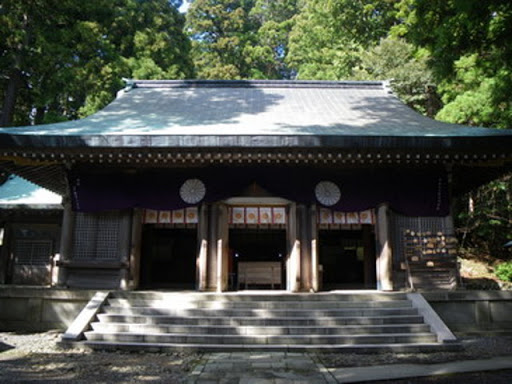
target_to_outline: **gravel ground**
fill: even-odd
[[[21,334],[0,332],[0,383],[4,384],[19,383],[64,383],[82,384],[99,383],[134,383],[138,382],[159,383],[183,383],[191,370],[201,361],[202,355],[182,353],[156,354],[158,353],[93,352],[76,348],[70,349],[61,349],[55,344],[59,340],[60,332],[50,332],[41,333]]]
[[[483,359],[502,356],[509,356],[512,360],[512,336],[501,336],[499,337],[459,337],[464,346],[463,350],[455,352],[422,353],[408,354],[394,354],[390,353],[368,354],[320,354],[319,358],[326,367],[335,368],[392,364],[428,364],[443,363],[453,361]],[[512,370],[495,371],[434,376],[430,377],[380,381],[377,383],[388,384],[512,384]]]
[[[503,371],[498,371],[484,372],[465,374],[442,375],[424,378],[417,378],[401,380],[391,380],[368,383],[366,384],[512,384],[512,370],[505,370]]]
[[[133,383],[137,382],[164,383],[182,383],[186,381],[187,376],[204,358],[203,354],[187,353],[168,353],[170,354],[89,351],[85,349],[61,349],[56,344],[61,332],[51,331],[43,333],[22,334],[6,332],[0,332],[0,384],[23,383],[77,383]],[[458,352],[419,354],[393,354],[389,353],[371,354],[323,354],[317,355],[326,367],[347,367],[389,364],[418,363],[422,364],[486,358],[497,356],[512,355],[512,336],[480,338],[462,338],[465,349]],[[416,379],[386,381],[387,384],[446,384],[453,383],[476,384],[512,384],[512,370],[507,371],[479,373]]]
[[[419,353],[412,353],[396,354],[390,353],[368,354],[363,355],[359,354],[320,354],[319,358],[326,367],[331,368],[394,364],[427,364],[442,363],[453,361],[483,359],[507,355],[512,356],[512,336],[501,336],[497,337],[458,337],[463,345],[463,350],[455,352]]]

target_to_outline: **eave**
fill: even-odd
[[[63,195],[67,194],[66,172],[73,169],[86,169],[99,172],[115,172],[130,169],[166,169],[193,167],[224,166],[314,166],[332,168],[369,168],[390,167],[443,168],[453,173],[456,184],[461,184],[460,193],[497,177],[512,170],[512,154],[509,150],[491,151],[473,143],[473,147],[462,149],[448,149],[387,148],[288,147],[218,148],[184,147],[171,148],[167,147],[119,147],[49,148],[0,149],[0,166],[9,172],[14,173],[46,188]],[[466,174],[471,169],[471,178]]]

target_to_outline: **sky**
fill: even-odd
[[[180,12],[185,14],[188,9],[190,5],[190,3],[186,0],[184,0],[182,5],[179,9]]]

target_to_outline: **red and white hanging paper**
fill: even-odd
[[[230,224],[251,225],[259,225],[286,224],[286,212],[285,207],[271,207],[240,206],[236,207],[230,207],[229,212]]]
[[[320,208],[318,215],[318,220],[319,224],[324,225],[338,225],[361,224],[375,224],[375,215],[374,210],[371,209],[360,212],[345,212],[333,211],[329,209],[325,208]]]
[[[143,216],[143,224],[198,224],[198,211],[197,207],[190,207],[185,209],[177,210],[169,211],[171,210],[157,210],[145,209]]]

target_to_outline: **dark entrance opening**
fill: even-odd
[[[375,236],[373,232],[373,226],[369,225],[363,225],[361,230],[319,230],[319,259],[321,274],[321,284],[323,290],[342,289],[376,289],[375,246]]]
[[[229,256],[230,261],[229,265],[230,289],[245,289],[249,288],[254,289],[284,289],[285,264],[284,261],[287,252],[286,233],[286,229],[250,228],[231,228],[229,234],[229,245],[230,249]]]
[[[158,228],[152,225],[145,225],[142,234],[142,244],[140,286],[143,288],[195,289],[196,273],[197,229],[179,228]]]

